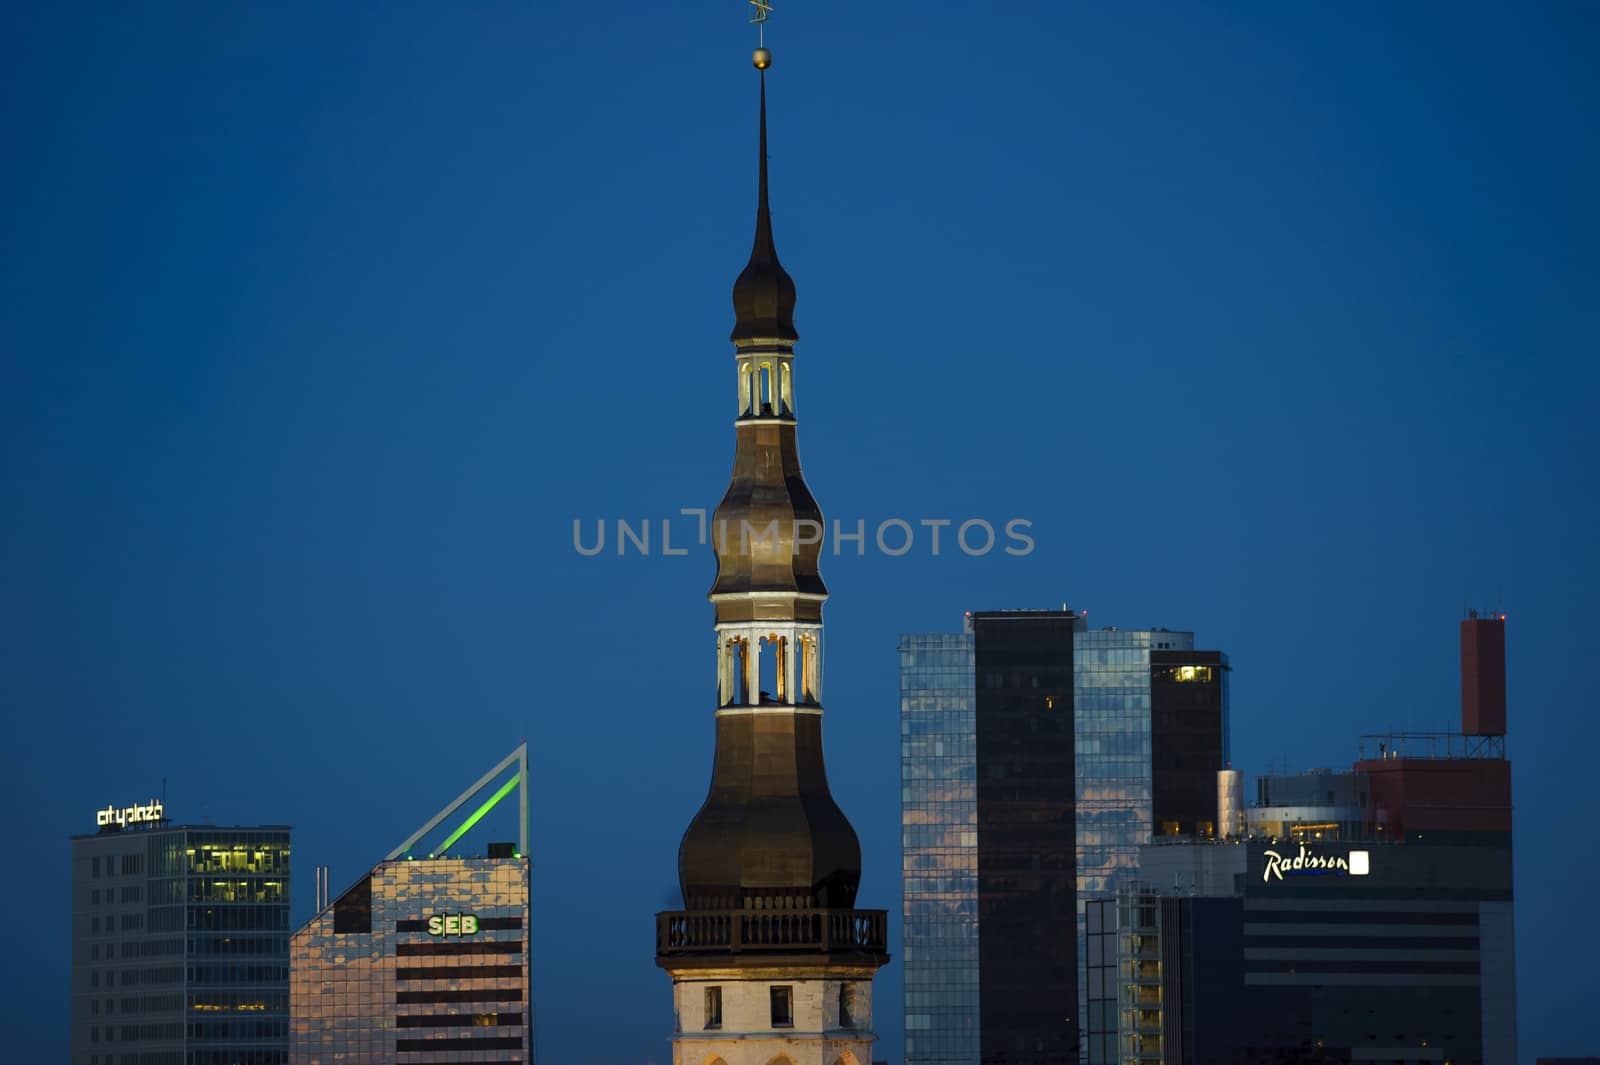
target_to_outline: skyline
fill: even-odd
[[[659,516],[714,499],[728,466],[728,287],[747,254],[754,110],[744,30],[731,10],[617,23],[576,7],[465,24],[424,11],[318,13],[321,33],[264,11],[142,16],[10,10],[7,115],[29,151],[3,209],[26,254],[13,261],[4,426],[7,497],[4,703],[21,736],[4,763],[13,806],[38,810],[18,845],[64,883],[66,839],[107,803],[145,802],[165,778],[175,818],[296,825],[295,924],[309,916],[309,866],[332,864],[337,891],[434,804],[431,790],[381,780],[394,767],[451,782],[526,735],[532,760],[533,972],[540,1052],[555,1062],[663,1061],[669,997],[647,951],[650,913],[670,906],[677,841],[710,776],[709,551],[679,559],[577,556],[572,519]],[[1564,879],[1538,875],[1542,855],[1583,837],[1582,810],[1563,790],[1600,735],[1581,709],[1582,604],[1600,590],[1584,541],[1597,509],[1581,485],[1596,444],[1594,279],[1596,135],[1582,120],[1597,77],[1580,63],[1589,12],[1389,13],[1385,24],[1168,10],[1165,32],[1132,14],[1048,9],[1032,26],[1065,42],[1049,64],[1016,63],[1017,35],[935,4],[903,14],[906,60],[837,5],[780,11],[770,94],[774,212],[785,263],[796,280],[806,468],[826,517],[1028,516],[1038,545],[1029,557],[828,556],[831,786],[863,840],[862,906],[898,910],[895,642],[901,632],[958,631],[962,610],[1073,603],[1096,625],[1184,627],[1234,660],[1234,764],[1251,774],[1353,759],[1359,733],[1444,726],[1456,713],[1455,621],[1466,607],[1505,608],[1517,810],[1523,1056],[1578,1049],[1543,1039],[1578,994],[1541,975],[1568,942],[1600,928],[1577,904],[1594,858]],[[64,1024],[65,960],[45,921],[23,930],[7,1010]],[[899,1001],[898,959],[878,979],[879,1002]],[[4,904],[35,909],[39,898],[8,877]],[[877,1025],[886,1057],[899,1058],[896,1014]],[[589,1048],[584,1033],[602,1024],[618,1045]]]

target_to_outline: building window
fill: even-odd
[[[704,1028],[709,1029],[719,1029],[722,1025],[722,993],[719,985],[705,988],[705,1019]]]
[[[100,876],[100,858],[97,856],[92,859],[91,867],[92,869],[92,877],[97,878]]]
[[[855,1027],[855,988],[853,984],[844,983],[839,986],[839,1023],[841,1028],[851,1029]]]
[[[793,1027],[792,992],[792,986],[772,986],[770,990],[771,1016],[771,1026],[775,1028],[782,1027]]]

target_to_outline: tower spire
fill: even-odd
[[[753,61],[759,73],[759,124],[758,205],[754,240],[750,259],[736,281],[732,292],[737,322],[730,338],[736,343],[763,341],[793,342],[799,338],[792,319],[796,296],[794,282],[784,269],[775,250],[769,198],[765,71],[771,66],[771,52],[764,47],[756,49]]]
[[[861,873],[860,845],[854,829],[830,793],[823,757],[823,605],[828,595],[818,570],[824,518],[799,468],[794,382],[794,284],[776,257],[769,206],[765,77],[772,55],[762,46],[753,55],[760,78],[757,220],[752,252],[732,291],[737,320],[732,336],[737,389],[733,474],[711,524],[717,574],[709,595],[715,614],[714,756],[708,795],[681,839],[677,866],[685,909],[657,914],[657,963],[672,976],[679,1027],[674,1037],[673,1061],[760,1065],[776,1060],[869,1062],[873,1044],[870,1009],[872,976],[887,961],[884,911],[854,909]],[[752,0],[760,25],[772,5]]]
[[[764,240],[768,252],[775,261],[776,256],[772,238],[768,186],[768,159],[765,70],[761,69],[759,73],[759,150],[758,173],[758,208],[756,242],[759,248]]]

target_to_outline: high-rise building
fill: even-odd
[[[97,832],[72,839],[72,1008],[71,1061],[76,1065],[283,1065],[287,1061],[290,828],[282,826],[234,827],[171,824],[159,799],[147,803],[96,811]]]
[[[906,1049],[908,1063],[1066,1063],[1078,1057],[1074,952],[1075,846],[1071,767],[1073,746],[1073,637],[1082,617],[1056,610],[969,614],[964,634],[904,635],[899,648],[901,661]]]
[[[1083,615],[1064,610],[969,613],[964,634],[905,634],[899,644],[901,666],[906,1034],[908,1063],[1076,1060],[1089,1050],[1078,1037],[1086,1009],[1083,904],[1091,898],[1109,898],[1137,869],[1139,847],[1154,836],[1216,833],[1218,774],[1227,760],[1228,660],[1221,652],[1196,650],[1192,633],[1164,630],[1090,630]],[[1077,961],[1067,974],[1042,959]],[[1056,858],[1062,838],[1071,840],[1072,855]]]
[[[1101,1059],[1132,1065],[1231,1065],[1234,1061],[1320,1063],[1368,1061],[1478,1065],[1515,1061],[1514,990],[1509,851],[1489,840],[1460,837],[1440,840],[1162,840],[1143,849],[1140,874],[1148,883],[1123,883],[1115,899],[1090,903],[1090,1039]]]
[[[464,1061],[524,1065],[532,1059],[532,1019],[529,989],[529,862],[527,854],[527,754],[523,744],[481,778],[331,902],[320,869],[316,915],[292,936],[290,1061],[297,1065],[333,1065],[353,1062],[400,1065]],[[513,790],[519,795],[518,843],[491,843],[473,853],[459,841]],[[497,780],[496,790],[431,851],[422,851],[421,842]]]
[[[709,794],[682,838],[678,863],[684,910],[657,914],[656,961],[672,978],[676,1021],[673,1043],[674,1065],[765,1065],[776,1060],[799,1065],[869,1065],[873,1045],[871,980],[886,959],[886,912],[854,909],[862,865],[857,835],[829,792],[823,757],[822,606],[828,594],[818,570],[822,516],[802,477],[797,450],[793,368],[795,286],[776,256],[768,197],[765,72],[772,57],[761,48],[754,59],[761,73],[756,231],[751,258],[735,283],[736,447],[732,480],[712,523],[717,572],[709,597],[715,610],[716,662],[715,750]]]
[[[1365,737],[1362,757],[1347,774],[1323,770],[1261,778],[1246,840],[1166,839],[1141,849],[1138,882],[1124,880],[1114,902],[1092,902],[1089,913],[1089,1040],[1092,1060],[1174,1063],[1396,1061],[1489,1065],[1516,1060],[1515,989],[1510,775],[1505,753],[1503,619],[1472,617],[1462,624],[1463,732]]]

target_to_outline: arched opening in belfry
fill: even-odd
[[[781,365],[781,408],[779,413],[788,416],[793,414],[794,406],[792,384],[791,365],[786,362]]]
[[[772,369],[770,363],[762,363],[759,370],[760,376],[759,387],[760,413],[767,415],[773,413],[773,402],[774,404]]]
[[[750,705],[750,656],[751,650],[748,640],[735,636],[726,640],[723,667],[722,688],[725,700],[723,705]]]
[[[740,415],[745,416],[753,414],[755,410],[754,380],[750,364],[741,364],[738,369],[739,379]]]
[[[816,637],[811,635],[801,635],[797,637],[796,650],[798,659],[795,665],[797,696],[796,703],[811,704],[818,702],[818,693],[820,684],[818,645]]]
[[[759,691],[761,702],[788,703],[786,670],[787,662],[787,639],[775,632],[762,637],[760,650]]]

